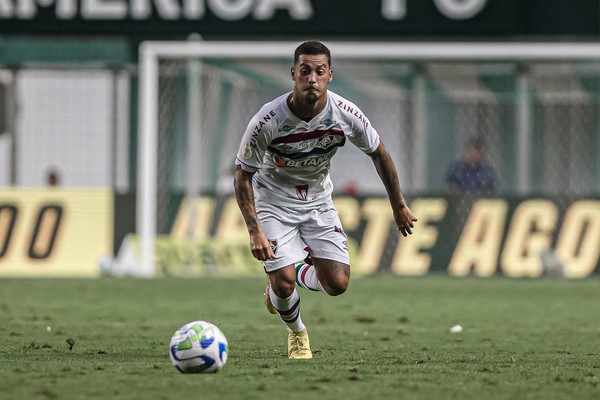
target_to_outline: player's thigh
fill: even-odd
[[[300,225],[300,230],[302,239],[310,249],[311,257],[330,261],[349,266],[350,264],[347,237],[343,229],[338,213],[334,206],[332,201],[323,204],[317,209],[311,211],[307,220]]]
[[[297,216],[289,213],[285,210],[269,204],[261,204],[257,209],[257,214],[266,237],[269,241],[274,252],[275,258],[263,261],[263,265],[267,273],[274,271],[293,264],[297,261],[302,259],[306,256],[304,250],[305,245],[301,238],[298,226]]]
[[[314,265],[319,279],[323,278],[328,280],[337,279],[341,277],[350,278],[350,265],[340,262],[332,260],[319,258],[313,258]]]

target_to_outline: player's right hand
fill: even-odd
[[[250,234],[250,246],[253,256],[257,259],[262,261],[270,259],[275,258],[275,256],[271,244],[262,231],[261,231]]]

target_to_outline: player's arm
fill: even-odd
[[[417,219],[407,205],[403,197],[400,186],[398,175],[393,161],[389,153],[381,141],[375,151],[369,154],[375,166],[376,170],[382,181],[385,187],[392,207],[394,218],[398,229],[404,237],[412,233],[412,229]]]
[[[253,172],[244,171],[239,164],[237,165],[234,177],[234,187],[237,202],[242,214],[247,227],[250,238],[250,245],[251,251],[254,257],[259,260],[266,260],[275,257],[270,244],[263,231],[257,216],[254,200],[254,194],[252,186],[252,180]]]

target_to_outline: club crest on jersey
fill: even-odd
[[[278,245],[278,240],[276,239],[269,239],[269,242],[272,250],[275,255],[277,255]]]
[[[300,186],[296,186],[296,190],[298,198],[305,201],[308,199],[308,185],[298,185]]]
[[[334,137],[331,135],[326,135],[319,139],[317,146],[322,148],[325,149],[329,147],[334,140]]]

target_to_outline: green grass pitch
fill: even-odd
[[[530,280],[453,278],[433,274],[419,279],[379,275],[361,278],[354,277],[347,293],[337,298],[302,290],[302,317],[308,328],[315,357],[311,360],[287,360],[285,328],[278,318],[267,313],[263,305],[264,279],[167,279],[149,280],[121,279],[74,280],[66,279],[1,279],[0,284],[0,393],[1,399],[320,399],[600,399],[600,279],[574,280],[548,279]],[[208,375],[182,375],[171,364],[168,354],[169,338],[178,326],[199,318],[217,324],[229,339],[229,362],[220,373]],[[450,326],[461,323],[463,333],[449,333]]]

